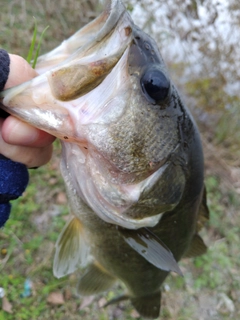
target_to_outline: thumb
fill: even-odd
[[[4,88],[5,89],[18,85],[26,81],[30,80],[38,75],[36,71],[29,65],[27,61],[20,56],[12,54],[9,54],[10,60],[10,70],[8,79]]]

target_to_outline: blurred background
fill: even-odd
[[[172,320],[205,320],[240,319],[240,198],[240,34],[240,2],[236,0],[147,0],[143,1],[126,0],[125,3],[136,24],[152,36],[157,42],[172,77],[199,126],[201,132],[205,158],[205,175],[210,213],[210,221],[201,233],[209,248],[208,253],[195,259],[183,260],[180,264],[184,274],[184,279],[171,274],[164,283],[161,319]],[[13,203],[12,215],[5,228],[0,230],[0,298],[0,320],[45,319],[73,320],[82,317],[87,320],[128,319],[140,319],[135,310],[126,302],[111,306],[106,309],[100,308],[106,301],[123,292],[124,288],[120,283],[108,293],[95,297],[79,298],[76,294],[76,282],[82,271],[60,280],[55,279],[52,274],[52,266],[55,242],[68,217],[67,200],[62,179],[59,172],[60,144],[56,142],[53,160],[47,165],[31,172],[31,181],[23,197]],[[44,27],[49,26],[42,43],[41,54],[49,51],[71,35],[82,26],[97,16],[102,8],[102,3],[96,0],[1,0],[0,21],[0,46],[10,52],[26,57],[31,43],[34,27],[34,16],[38,26],[37,41]]]

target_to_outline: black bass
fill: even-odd
[[[198,233],[203,221],[208,219],[208,213],[204,191],[203,174],[204,169],[202,149],[198,130],[191,116],[170,79],[165,65],[154,40],[136,26],[120,0],[112,0],[101,15],[64,42],[57,48],[38,59],[37,71],[41,74],[32,80],[1,93],[1,105],[3,109],[38,128],[44,130],[61,139],[62,143],[61,171],[65,181],[73,216],[60,235],[57,242],[53,268],[55,277],[61,277],[71,273],[80,267],[87,267],[77,287],[81,295],[92,295],[109,289],[117,279],[122,281],[128,290],[125,296],[129,298],[136,309],[144,318],[157,318],[160,312],[161,286],[170,271],[182,274],[177,262],[184,256],[194,256],[206,252],[206,247]]]

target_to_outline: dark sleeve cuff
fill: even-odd
[[[2,91],[7,81],[9,75],[10,67],[10,58],[8,53],[4,49],[0,49],[0,91]]]
[[[8,218],[10,213],[10,206],[9,201],[13,200],[21,196],[27,186],[29,178],[27,169],[25,165],[17,162],[15,162],[5,158],[4,156],[0,155],[0,228],[2,227]]]
[[[4,226],[4,225],[8,219],[10,214],[11,208],[11,204],[9,203],[0,203],[0,228]]]

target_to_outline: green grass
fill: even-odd
[[[35,18],[34,19],[34,28],[31,45],[30,46],[28,54],[26,59],[28,63],[31,63],[32,61],[32,68],[35,68],[37,61],[38,58],[40,53],[41,44],[45,33],[49,27],[50,26],[45,27],[45,28],[42,32],[40,36],[38,44],[37,44],[36,44],[37,30],[37,22]],[[34,54],[34,50],[36,50],[35,55]],[[36,45],[37,45],[37,49],[36,46]]]

